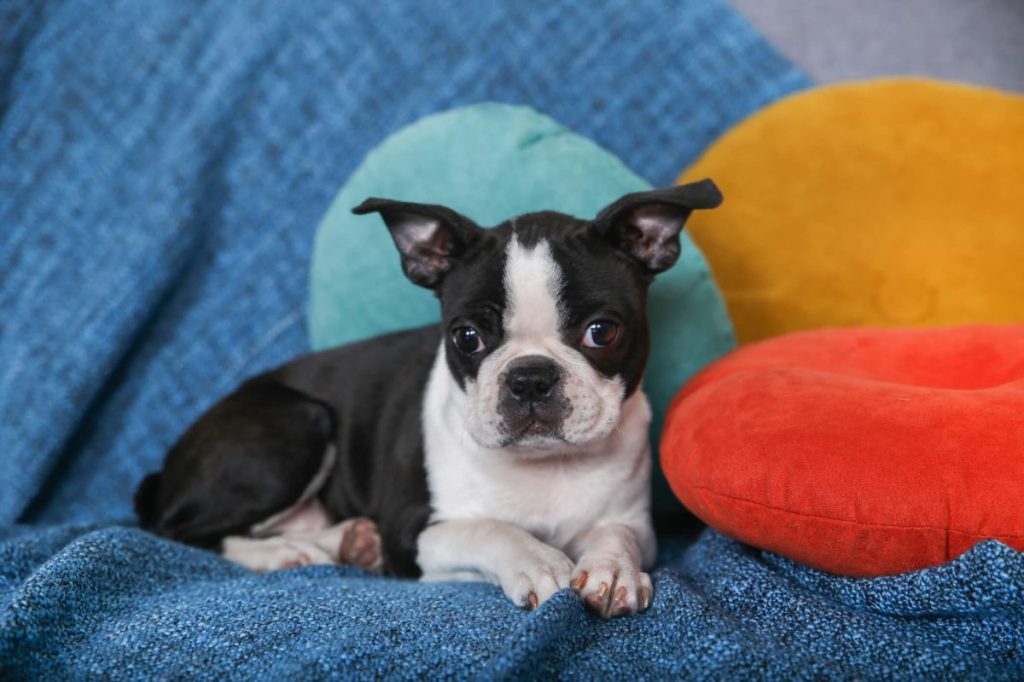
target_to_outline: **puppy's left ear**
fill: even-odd
[[[654,274],[664,271],[675,263],[680,253],[679,235],[692,210],[715,208],[722,203],[722,194],[709,178],[697,182],[664,189],[628,194],[602,210],[592,223],[592,229]]]
[[[370,198],[351,210],[354,214],[360,215],[376,212],[380,213],[400,254],[403,271],[412,282],[426,288],[436,288],[447,274],[455,267],[459,259],[468,248],[480,238],[482,231],[472,220],[445,206],[413,203],[377,198]]]

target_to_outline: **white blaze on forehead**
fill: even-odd
[[[507,301],[503,320],[506,336],[510,340],[523,341],[549,339],[558,339],[560,335],[559,295],[562,285],[562,272],[552,256],[547,240],[541,240],[533,248],[524,248],[514,235],[508,245],[504,279]]]
[[[543,239],[531,248],[524,247],[514,235],[507,248],[504,275],[506,306],[503,318],[505,337],[504,342],[483,359],[475,379],[466,382],[468,416],[464,425],[478,444],[488,448],[501,448],[507,445],[501,403],[505,369],[513,359],[526,355],[541,354],[554,360],[560,368],[561,393],[571,409],[561,425],[562,446],[571,449],[607,437],[619,422],[624,394],[624,384],[620,376],[605,377],[597,371],[575,345],[566,344],[562,337],[563,310],[560,305],[565,275],[552,256],[550,244]]]

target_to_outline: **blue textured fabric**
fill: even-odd
[[[517,611],[490,585],[429,585],[368,578],[347,567],[316,567],[258,577],[211,555],[102,521],[127,517],[133,488],[190,420],[243,377],[307,349],[304,318],[308,262],[315,226],[337,188],[381,137],[428,113],[486,99],[528,104],[593,139],[657,186],[668,183],[717,135],[760,106],[808,83],[721,0],[461,3],[456,14],[438,4],[388,0],[276,2],[17,2],[0,2],[0,506],[0,522],[101,522],[95,527],[8,527],[0,544],[0,678],[248,678],[510,676],[734,678],[970,676],[989,679],[1022,677],[1021,555],[989,542],[950,566],[899,578],[865,581],[833,579],[708,533],[691,549],[669,539],[664,545],[652,610],[641,617],[605,623],[586,613],[571,594],[561,594],[534,614]]]
[[[835,578],[770,554],[756,552],[709,530],[691,547],[668,542],[653,577],[656,594],[651,610],[638,617],[604,621],[589,613],[569,590],[557,594],[534,613],[518,610],[493,586],[481,584],[426,584],[369,577],[349,567],[309,567],[256,576],[211,554],[167,542],[129,528],[81,529],[58,527],[0,541],[0,678],[187,679],[441,678],[692,679],[880,679],[947,679],[1020,680],[1024,672],[1024,556],[995,541],[982,543],[950,565],[898,577],[872,580]]]
[[[428,113],[483,100],[528,104],[602,145],[655,185],[669,184],[719,133],[768,102],[809,83],[721,0],[632,0],[577,3],[540,0],[446,4],[390,0],[274,2],[94,2],[90,1],[0,3],[0,444],[0,521],[87,521],[128,515],[131,490],[190,421],[247,375],[283,361],[309,348],[304,324],[309,259],[316,227],[341,183],[384,136]]]

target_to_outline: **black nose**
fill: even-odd
[[[519,401],[529,403],[540,403],[546,401],[551,395],[560,378],[559,366],[550,358],[539,356],[525,356],[512,361],[506,373],[505,382],[510,393]]]

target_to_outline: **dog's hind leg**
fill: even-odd
[[[335,417],[332,409],[322,402],[279,383],[257,379],[246,383],[203,415],[170,450],[162,472],[146,477],[135,496],[136,509],[143,526],[171,539],[206,548],[219,549],[225,537],[248,534],[285,523],[316,496],[333,467]]]
[[[341,563],[355,565],[374,572],[379,571],[382,564],[381,540],[376,524],[368,518],[358,517],[333,525],[318,500],[312,498],[280,520],[259,524],[251,536],[229,536],[222,542],[222,555],[226,558],[254,570],[262,572],[304,565]]]

